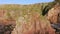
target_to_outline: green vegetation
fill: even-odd
[[[0,5],[0,10],[6,10],[7,12],[6,16],[8,17],[6,18],[12,18],[18,20],[20,16],[21,17],[24,18],[22,20],[26,19],[24,20],[28,21],[30,20],[28,20],[30,15],[32,17],[33,14],[37,13],[41,16],[39,17],[44,20],[45,18],[46,17],[42,15],[42,11],[44,11],[42,10],[46,11],[53,7],[56,3],[57,2],[51,2],[47,3],[39,3],[28,5],[24,5],[14,4],[10,4]],[[49,6],[47,8],[44,7]],[[43,9],[45,8],[45,10]]]
[[[16,15],[20,16],[19,15],[22,11],[23,15],[28,13],[26,12],[38,12],[41,16],[42,12],[42,9],[43,11],[44,7],[48,5],[50,3],[36,3],[38,4],[35,4],[31,5],[33,4],[29,5],[22,5],[14,4],[10,4],[0,5],[0,10],[3,10],[1,9],[9,11],[6,13],[13,12],[14,12],[15,17],[18,17]],[[9,15],[8,14],[8,16],[9,16]]]

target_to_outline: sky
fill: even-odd
[[[54,0],[0,0],[0,4],[33,4],[37,3],[48,2],[52,2]]]

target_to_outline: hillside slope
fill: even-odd
[[[4,21],[5,19],[9,19],[11,20],[14,19],[16,23],[15,24],[16,25],[15,28],[13,30],[12,34],[33,34],[36,33],[36,34],[47,34],[48,32],[49,34],[55,34],[54,29],[51,27],[50,22],[45,18],[45,16],[42,15],[42,11],[44,10],[45,6],[49,6],[50,7],[50,6],[53,6],[53,4],[52,3],[54,3],[52,2],[52,3],[37,3],[37,4],[33,4],[33,5],[18,5],[18,4],[10,4],[8,5],[7,3],[6,5],[0,5],[0,20]],[[9,34],[10,32],[7,31],[3,33],[8,33]],[[9,25],[10,22],[7,23]],[[16,32],[16,31],[18,31]],[[4,22],[3,22],[4,23]],[[6,24],[6,23],[5,23]],[[13,23],[12,24],[13,24]],[[18,32],[18,33],[17,33]]]

